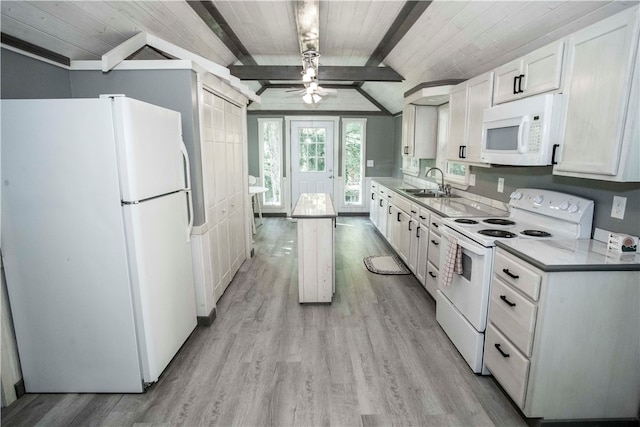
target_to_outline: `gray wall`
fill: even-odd
[[[387,177],[392,176],[394,165],[394,119],[389,116],[379,116],[355,115],[351,116],[342,115],[341,117],[367,118],[366,139],[366,154],[367,160],[374,160],[374,167],[365,168],[365,176],[370,177]],[[259,154],[258,131],[258,118],[282,118],[284,127],[284,115],[267,115],[256,112],[254,113],[249,113],[247,118],[248,128],[248,147],[249,175],[259,176]],[[322,116],[329,116],[329,113],[323,113]]]
[[[104,73],[97,71],[72,71],[70,76],[72,97],[77,98],[93,98],[103,94],[124,94],[130,97],[180,112],[182,117],[183,138],[189,154],[194,206],[194,225],[201,225],[204,221],[204,199],[202,186],[201,149],[199,138],[199,121],[197,111],[197,93],[196,74],[190,70],[127,70]]]
[[[68,70],[33,59],[2,48],[0,52],[0,74],[1,78],[0,87],[0,95],[2,99],[42,99],[71,98],[70,74]]]

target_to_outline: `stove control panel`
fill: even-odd
[[[541,189],[536,189],[525,188],[518,189],[511,194],[509,203],[510,207],[524,211],[531,212],[555,218],[577,224],[583,224],[588,220],[590,228],[594,206],[593,201],[568,194]]]

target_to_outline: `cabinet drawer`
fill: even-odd
[[[484,355],[485,364],[496,379],[519,407],[523,409],[524,405],[530,362],[524,355],[522,355],[491,323],[487,326],[486,333]]]
[[[420,207],[417,205],[412,203],[411,206],[410,211],[410,215],[415,222],[420,222],[420,217],[419,219],[420,213]]]
[[[427,271],[425,279],[425,288],[434,299],[436,298],[436,292],[438,288],[438,284],[439,270],[432,263],[428,262],[427,265]]]
[[[403,211],[408,214],[411,212],[411,202],[405,198],[401,196],[396,193],[392,193],[392,203],[399,209]]]
[[[420,223],[429,228],[430,224],[429,222],[430,218],[430,212],[428,209],[424,208],[420,208],[419,213],[419,217]]]
[[[429,238],[428,261],[432,263],[438,269],[440,265],[440,236],[433,233],[433,228],[430,229]]]
[[[535,325],[537,309],[536,305],[502,282],[498,277],[494,277],[490,299],[489,320],[513,342],[525,355],[530,356],[532,347]]]
[[[440,232],[440,229],[442,225],[442,218],[436,214],[432,214],[431,213],[429,222],[430,226],[430,231],[433,232],[437,233],[439,236]]]
[[[499,249],[496,254],[494,265],[494,274],[505,282],[513,286],[537,302],[539,296],[541,279],[541,275],[533,270],[525,266],[523,261],[512,258],[507,254]]]

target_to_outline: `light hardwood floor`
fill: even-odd
[[[297,300],[296,226],[293,221],[282,218],[266,218],[256,237],[256,256],[245,263],[218,303],[216,320],[210,328],[198,327],[156,384],[142,394],[27,394],[2,412],[2,425],[194,425],[298,426],[483,425],[525,425],[524,420],[491,377],[475,376],[435,321],[435,303],[413,276],[382,276],[368,272],[361,261],[365,256],[390,253],[391,249],[377,233],[368,219],[359,217],[339,217],[336,234],[336,292],[332,305],[300,305]]]

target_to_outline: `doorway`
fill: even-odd
[[[290,212],[292,211],[301,193],[329,193],[333,198],[334,186],[334,153],[335,133],[337,119],[323,119],[321,120],[291,120],[290,124],[291,164],[291,197]]]

